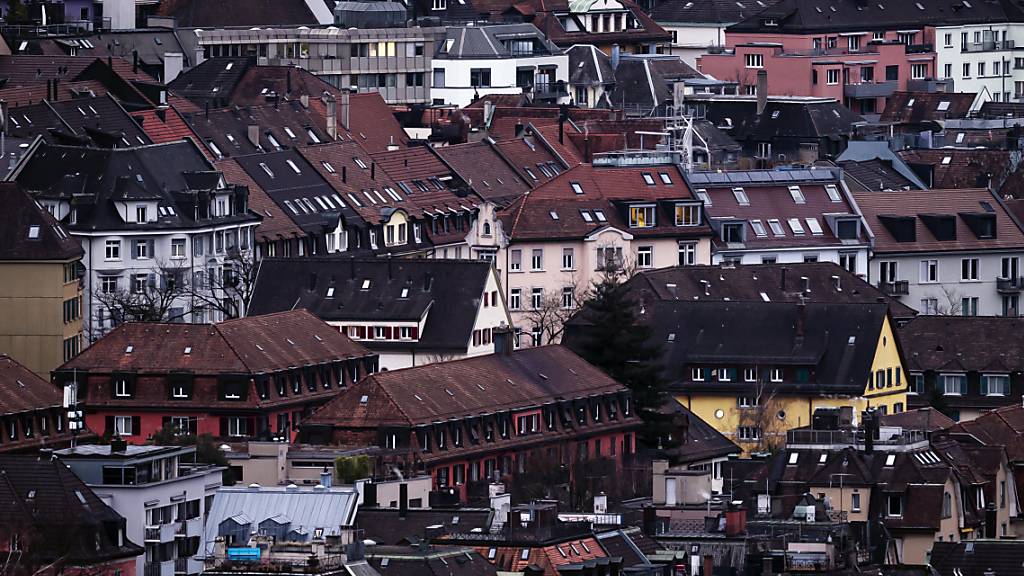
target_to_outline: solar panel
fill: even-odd
[[[733,172],[729,173],[730,178],[731,183],[747,183],[752,181],[749,174],[745,172]]]
[[[774,182],[787,182],[792,181],[793,177],[789,171],[774,171],[770,173],[771,179]]]
[[[833,180],[834,176],[831,171],[825,170],[815,170],[810,172],[814,180],[823,181],[829,180]]]
[[[811,171],[807,170],[795,170],[791,173],[794,180],[812,180],[813,178]]]
[[[708,178],[707,174],[703,173],[692,173],[688,176],[691,183],[700,184],[708,182]]]
[[[764,182],[770,182],[771,178],[768,172],[762,171],[758,171],[754,172],[749,172],[749,181]]]
[[[714,173],[709,175],[709,182],[714,183],[729,183],[730,181],[729,176],[725,173]]]

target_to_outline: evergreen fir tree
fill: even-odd
[[[668,448],[671,431],[671,417],[660,412],[667,399],[661,363],[661,349],[651,341],[652,330],[639,316],[639,303],[625,287],[620,275],[607,274],[595,287],[584,312],[588,325],[579,340],[576,352],[619,382],[632,390],[634,408],[645,424],[641,437],[648,446]]]

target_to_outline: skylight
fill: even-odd
[[[133,345],[128,345],[125,349],[125,353],[128,354],[132,353],[134,349]]]
[[[941,162],[943,165],[947,165],[951,163],[951,156],[944,156]]]
[[[750,223],[757,237],[767,237],[767,232],[761,220],[751,220]]]
[[[789,186],[788,189],[791,196],[794,202],[798,204],[803,204],[807,202],[799,186]]]
[[[330,286],[327,290],[326,295],[327,298],[333,298],[335,290],[335,288]]]
[[[281,146],[280,144],[276,139],[273,134],[267,134],[266,136],[271,145],[277,150],[281,150]]]
[[[785,232],[779,220],[777,219],[769,219],[768,224],[774,236],[785,236]]]
[[[946,111],[949,109],[950,105],[950,101],[948,101],[942,100],[944,101],[940,101],[937,107],[938,112],[939,111]]]
[[[590,223],[594,221],[593,217],[589,211],[587,210],[580,210],[580,213],[585,222]]]
[[[226,72],[228,70],[230,70],[233,68],[234,62],[229,61],[226,65],[225,68]]]
[[[322,161],[322,164],[326,171],[330,173],[336,173],[336,171],[332,165],[330,163],[326,161]]]
[[[355,206],[358,207],[363,207],[363,205],[361,201],[354,194],[350,193],[347,194],[347,195]]]
[[[407,288],[402,288],[400,298],[408,298],[409,292],[409,288],[405,287]]]
[[[288,137],[292,139],[295,139],[296,137],[295,133],[288,127],[284,127],[284,130]]]
[[[320,143],[321,141],[311,128],[307,128],[307,133],[310,139],[313,143]]]
[[[570,182],[570,185],[574,193],[579,194],[583,194],[584,192],[579,182]]]
[[[840,202],[841,198],[836,185],[832,184],[825,184],[825,190],[829,198],[833,202]]]
[[[288,159],[287,161],[286,159],[286,164],[297,174],[301,174],[301,172],[297,165],[290,159]]]
[[[550,210],[549,214],[552,220],[559,220],[559,216],[557,212],[554,210]]]
[[[806,234],[801,222],[799,218],[792,218],[788,219],[789,226],[795,235],[800,235]]]
[[[807,217],[805,221],[812,234],[813,235],[818,236],[823,235],[823,230],[820,224],[817,219],[812,217]]]
[[[788,464],[793,465],[797,463],[798,462],[799,454],[798,452],[790,452],[788,460]]]
[[[739,205],[743,206],[747,206],[750,204],[748,196],[745,192],[744,188],[740,187],[733,187],[732,191],[736,200]]]
[[[652,175],[653,174],[648,173],[644,172],[646,173],[642,173],[642,175],[643,179],[646,184],[651,186],[655,185],[655,181]]]
[[[270,178],[274,178],[274,174],[272,170],[270,169],[266,163],[260,163],[259,165]]]
[[[914,105],[916,99],[914,98],[910,98],[912,99],[909,99],[906,105],[906,107],[910,108],[911,107]]]
[[[40,226],[36,225],[31,225],[29,228],[28,235],[29,239],[38,239],[40,235]]]
[[[660,177],[662,182],[667,185],[672,185],[673,183],[671,178],[669,174],[665,172],[660,172],[659,175]]]
[[[602,211],[604,210],[596,209],[594,210],[593,211],[594,215],[599,222],[607,222],[606,214]]]
[[[353,160],[356,164],[358,166],[363,169],[367,169],[367,165],[359,158],[354,156]]]
[[[367,290],[370,288],[371,284],[371,280],[369,279],[364,279],[362,283],[361,288],[363,290]]]
[[[886,456],[885,465],[885,466],[890,467],[894,466],[896,455],[894,454],[890,454]]]
[[[712,202],[710,197],[706,189],[702,188],[697,188],[695,192],[698,198],[702,201],[705,206],[711,206]]]

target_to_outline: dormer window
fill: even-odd
[[[701,206],[698,204],[691,204],[677,203],[675,206],[675,226],[696,226],[700,225],[700,218]]]
[[[143,223],[148,221],[148,207],[144,205],[140,205],[136,207],[136,222]]]
[[[639,206],[630,206],[629,211],[629,226],[632,228],[649,228],[655,226],[655,206],[651,205],[641,205]]]
[[[722,225],[721,232],[721,237],[723,241],[729,244],[740,244],[744,243],[745,229],[743,222],[730,222]]]

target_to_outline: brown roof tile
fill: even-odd
[[[261,242],[273,242],[283,238],[300,238],[306,236],[305,232],[294,222],[238,164],[235,159],[224,159],[215,164],[216,168],[221,171],[228,182],[247,186],[249,190],[249,207],[263,218],[256,229],[257,240]]]
[[[977,95],[973,93],[919,92],[901,92],[897,91],[887,98],[885,108],[880,117],[881,122],[902,123],[917,123],[925,121],[940,121],[952,118],[965,118],[971,110],[971,106]]]

